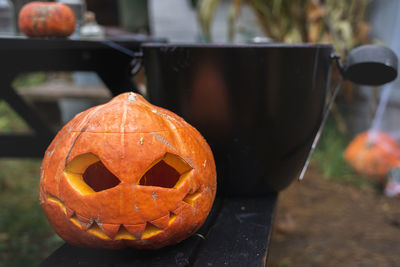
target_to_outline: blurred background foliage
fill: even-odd
[[[54,233],[42,211],[38,198],[39,176],[41,161],[40,159],[16,159],[0,158],[0,267],[35,266],[38,264],[62,243],[62,240]],[[25,132],[30,131],[29,126],[9,107],[5,101],[0,99],[0,133],[14,132]],[[13,86],[32,86],[40,84],[46,80],[44,73],[31,73],[21,75],[14,81]]]
[[[366,189],[378,192],[382,189],[379,181],[363,176],[356,172],[345,160],[343,156],[343,153],[349,143],[349,137],[340,131],[334,118],[329,118],[325,126],[319,143],[311,158],[311,163],[329,180],[334,182],[348,185],[360,189]]]
[[[61,244],[61,240],[53,231],[50,227],[42,211],[38,198],[38,191],[39,171],[41,160],[23,159],[1,159],[0,162],[0,259],[0,267],[29,266],[35,266]]]
[[[332,43],[337,51],[343,55],[348,50],[358,45],[368,42],[369,25],[365,20],[368,5],[372,0],[267,0],[232,0],[230,10],[227,19],[229,28],[228,33],[227,40],[232,41],[236,32],[235,23],[240,17],[243,6],[249,6],[253,11],[257,18],[259,24],[263,30],[266,36],[274,42],[293,43]],[[212,24],[216,10],[220,4],[220,0],[197,0],[197,12],[200,25],[206,41],[211,42],[211,32]]]

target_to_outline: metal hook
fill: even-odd
[[[340,60],[341,59],[340,55],[336,53],[332,53],[331,55],[331,59],[336,61],[337,68],[338,68],[342,76],[343,77],[344,77],[344,73],[345,73],[344,67]]]
[[[134,56],[130,64],[131,66],[131,73],[133,76],[137,74],[142,66],[143,64],[143,51],[139,50],[141,51],[134,52]]]

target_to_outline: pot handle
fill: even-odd
[[[365,45],[353,49],[348,56],[345,66],[341,64],[339,55],[333,53],[332,58],[336,60],[338,67],[341,72],[343,79],[351,81],[358,84],[376,86],[385,84],[394,80],[397,76],[397,68],[398,60],[396,54],[389,48],[383,46],[373,45]],[[340,89],[342,79],[340,79],[335,87],[324,111],[322,121],[312,144],[311,148],[304,165],[298,178],[298,180],[302,180],[308,167],[312,155],[319,141],[324,126],[328,117],[329,112]]]
[[[378,86],[392,81],[397,77],[398,67],[398,60],[396,55],[390,48],[379,45],[363,45],[352,50],[347,57],[346,64],[343,66],[337,61],[343,77],[345,80],[349,80],[357,84],[365,85]]]

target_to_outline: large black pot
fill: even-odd
[[[219,193],[231,195],[261,194],[266,192],[283,190],[299,173],[307,160],[313,142],[326,112],[326,99],[334,50],[331,45],[317,44],[284,45],[280,44],[252,45],[198,45],[144,44],[143,49],[145,70],[148,80],[148,99],[154,104],[167,108],[178,114],[198,129],[210,144],[216,160],[219,186]],[[380,55],[364,61],[365,55],[377,48],[369,47],[369,50],[353,58],[353,69],[348,66],[343,68],[343,75],[359,78],[370,75],[377,70],[382,70],[381,77],[367,83],[381,83],[382,75],[390,77],[383,82],[396,77],[397,60],[391,51],[382,47],[377,47]]]

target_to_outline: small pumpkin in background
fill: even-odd
[[[364,175],[377,178],[381,181],[383,181],[389,170],[396,167],[400,166],[400,147],[397,141],[387,134],[386,133],[377,131],[378,132],[364,132],[356,136],[351,142],[345,150],[344,157],[354,168],[358,172]]]
[[[21,32],[30,37],[66,37],[72,34],[75,29],[75,16],[72,10],[65,4],[54,2],[30,2],[22,7],[19,13],[18,24]]]
[[[216,170],[213,156],[210,148],[199,132],[174,113],[148,103],[142,96],[132,93],[125,93],[116,97],[106,104],[94,107],[77,115],[61,129],[46,151],[41,169],[40,190],[40,202],[54,230],[67,242],[77,246],[98,248],[119,249],[127,246],[142,249],[154,249],[178,242],[195,233],[204,222],[211,208],[216,192]]]

